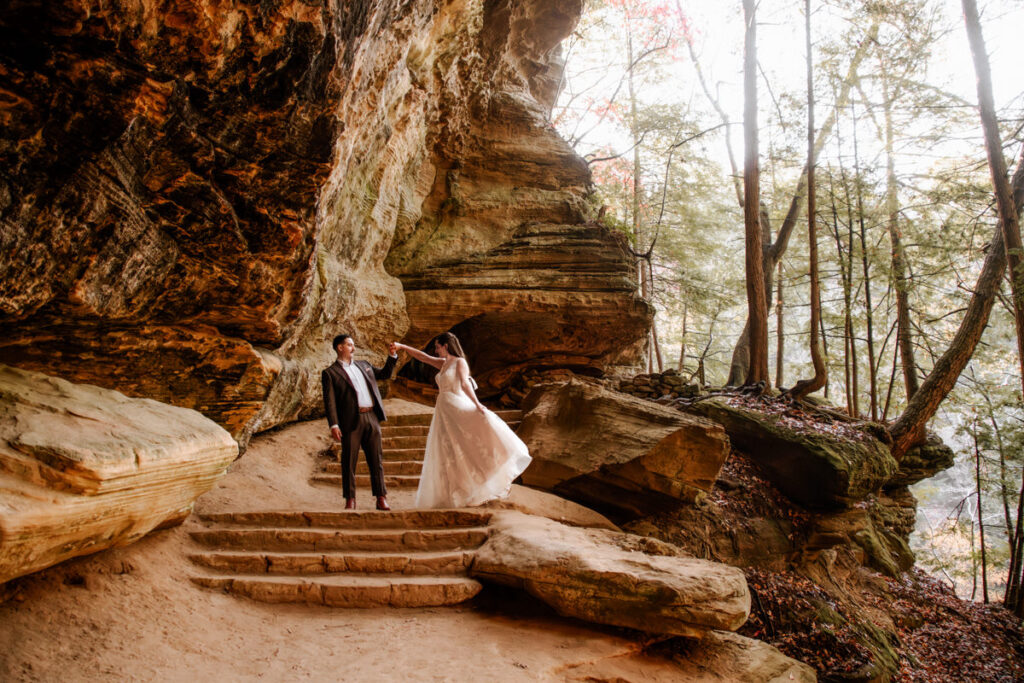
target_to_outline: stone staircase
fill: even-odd
[[[414,488],[418,486],[422,468],[427,436],[432,415],[428,413],[390,416],[382,425],[382,444],[385,485],[388,489]],[[342,484],[341,466],[339,460],[340,446],[335,446],[319,456],[316,471],[310,480],[315,483],[334,485],[340,488]],[[371,485],[368,467],[364,455],[360,452],[356,466],[356,489],[368,489]],[[522,410],[500,410],[494,412],[515,430],[522,419]]]
[[[199,516],[202,527],[189,533],[202,549],[189,557],[204,572],[190,577],[196,585],[270,603],[296,603],[350,608],[443,606],[468,601],[480,591],[481,585],[466,574],[474,552],[487,538],[490,511],[468,510],[410,510],[386,512],[372,511],[218,513]]]

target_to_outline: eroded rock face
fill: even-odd
[[[953,466],[954,462],[954,451],[935,434],[929,434],[925,443],[921,444],[910,449],[899,462],[899,469],[886,484],[886,488],[899,488],[908,486],[933,476]]]
[[[637,356],[652,314],[650,307],[636,296],[635,270],[623,236],[598,225],[579,226],[532,223],[519,228],[509,241],[470,259],[432,266],[419,273],[403,276],[411,322],[408,337],[423,345],[438,332],[452,328],[461,339],[483,396],[499,394],[519,375],[531,367],[566,367],[585,373],[601,372],[607,366],[628,363]]]
[[[57,378],[0,365],[0,583],[80,555],[131,542],[160,526],[180,522],[191,510],[194,500],[213,486],[239,452],[237,444],[226,431],[196,412],[87,385],[75,385]]]
[[[729,450],[728,441],[720,425],[620,393],[611,391],[585,379],[574,379],[569,382],[537,386],[523,403],[524,417],[517,433],[529,447],[533,461],[522,477],[524,484],[547,489],[590,506],[628,516],[636,516],[685,501],[692,502],[712,487]]]
[[[814,516],[805,541],[800,549],[802,553],[812,556],[818,551],[842,548],[856,549],[859,554],[860,563],[895,579],[913,566],[914,554],[909,546],[909,534],[903,535],[892,527],[893,516],[898,516],[900,511],[891,507],[895,505],[892,500],[885,497],[879,499],[872,497],[862,506]]]
[[[651,632],[699,637],[712,629],[732,631],[742,626],[750,611],[750,595],[742,572],[733,567],[685,556],[677,547],[652,539],[608,530],[571,527],[543,518],[504,510],[492,516],[490,537],[476,552],[470,571],[474,577],[524,589],[555,608],[560,614],[603,624],[622,626]]]
[[[585,237],[587,168],[545,122],[561,73],[556,47],[580,16],[580,0],[467,2],[356,0],[342,4],[303,0],[256,4],[178,3],[148,0],[133,4],[22,0],[0,9],[1,86],[8,95],[0,103],[0,266],[0,361],[199,410],[244,442],[252,432],[319,411],[318,371],[334,357],[327,341],[339,332],[352,333],[370,360],[382,361],[386,341],[402,337],[412,320],[423,329],[465,320],[433,316],[428,296],[406,298],[402,282],[443,264],[476,263],[530,222],[559,226],[567,245],[576,229]],[[609,308],[632,311],[619,342],[628,348],[643,336],[648,310],[621,281],[629,263],[612,239],[595,249],[608,281],[599,293],[583,270],[562,278],[560,299],[540,279],[505,278],[504,290],[537,291],[518,302],[540,324],[574,306],[578,328],[601,329]],[[595,368],[617,360],[595,332],[580,331],[570,343],[539,330],[529,358],[488,359],[495,374],[549,352]],[[467,317],[508,311],[484,296],[462,307]],[[542,258],[552,250],[535,247],[528,256]]]
[[[883,443],[866,434],[856,440],[838,437],[819,431],[799,432],[781,423],[778,417],[732,405],[724,398],[712,398],[694,403],[688,410],[711,419],[723,425],[732,443],[743,450],[762,467],[769,480],[794,501],[812,508],[824,509],[850,506],[877,491],[896,474],[898,464]]]

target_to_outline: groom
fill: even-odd
[[[393,343],[389,345],[389,357],[383,368],[376,368],[366,361],[353,361],[355,345],[351,336],[343,334],[334,338],[333,347],[337,354],[337,361],[322,372],[322,387],[326,415],[332,437],[341,443],[341,467],[346,509],[355,509],[355,466],[360,446],[364,452],[370,473],[372,492],[377,501],[377,510],[388,510],[382,460],[382,441],[380,423],[386,420],[376,379],[389,379],[397,359],[397,346]]]

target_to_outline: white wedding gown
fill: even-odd
[[[415,508],[452,508],[478,505],[493,499],[505,497],[510,490],[512,481],[524,471],[531,460],[527,448],[502,419],[489,410],[481,413],[462,389],[456,366],[458,361],[453,359],[443,366],[436,378],[439,390],[434,413],[428,433],[423,467],[415,502]]]

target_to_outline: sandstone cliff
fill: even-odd
[[[244,442],[254,432],[318,411],[318,370],[332,358],[327,340],[340,331],[352,333],[371,359],[380,359],[385,341],[406,335],[413,344],[461,323],[473,337],[496,338],[513,325],[520,335],[493,349],[486,362],[487,387],[499,391],[513,370],[538,365],[597,369],[630,360],[649,322],[649,308],[636,297],[631,259],[620,240],[586,223],[589,171],[545,121],[561,77],[557,46],[579,17],[580,1],[385,0],[188,3],[154,0],[96,5],[85,0],[50,3],[15,0],[0,11],[0,320],[0,361],[199,410]]]

